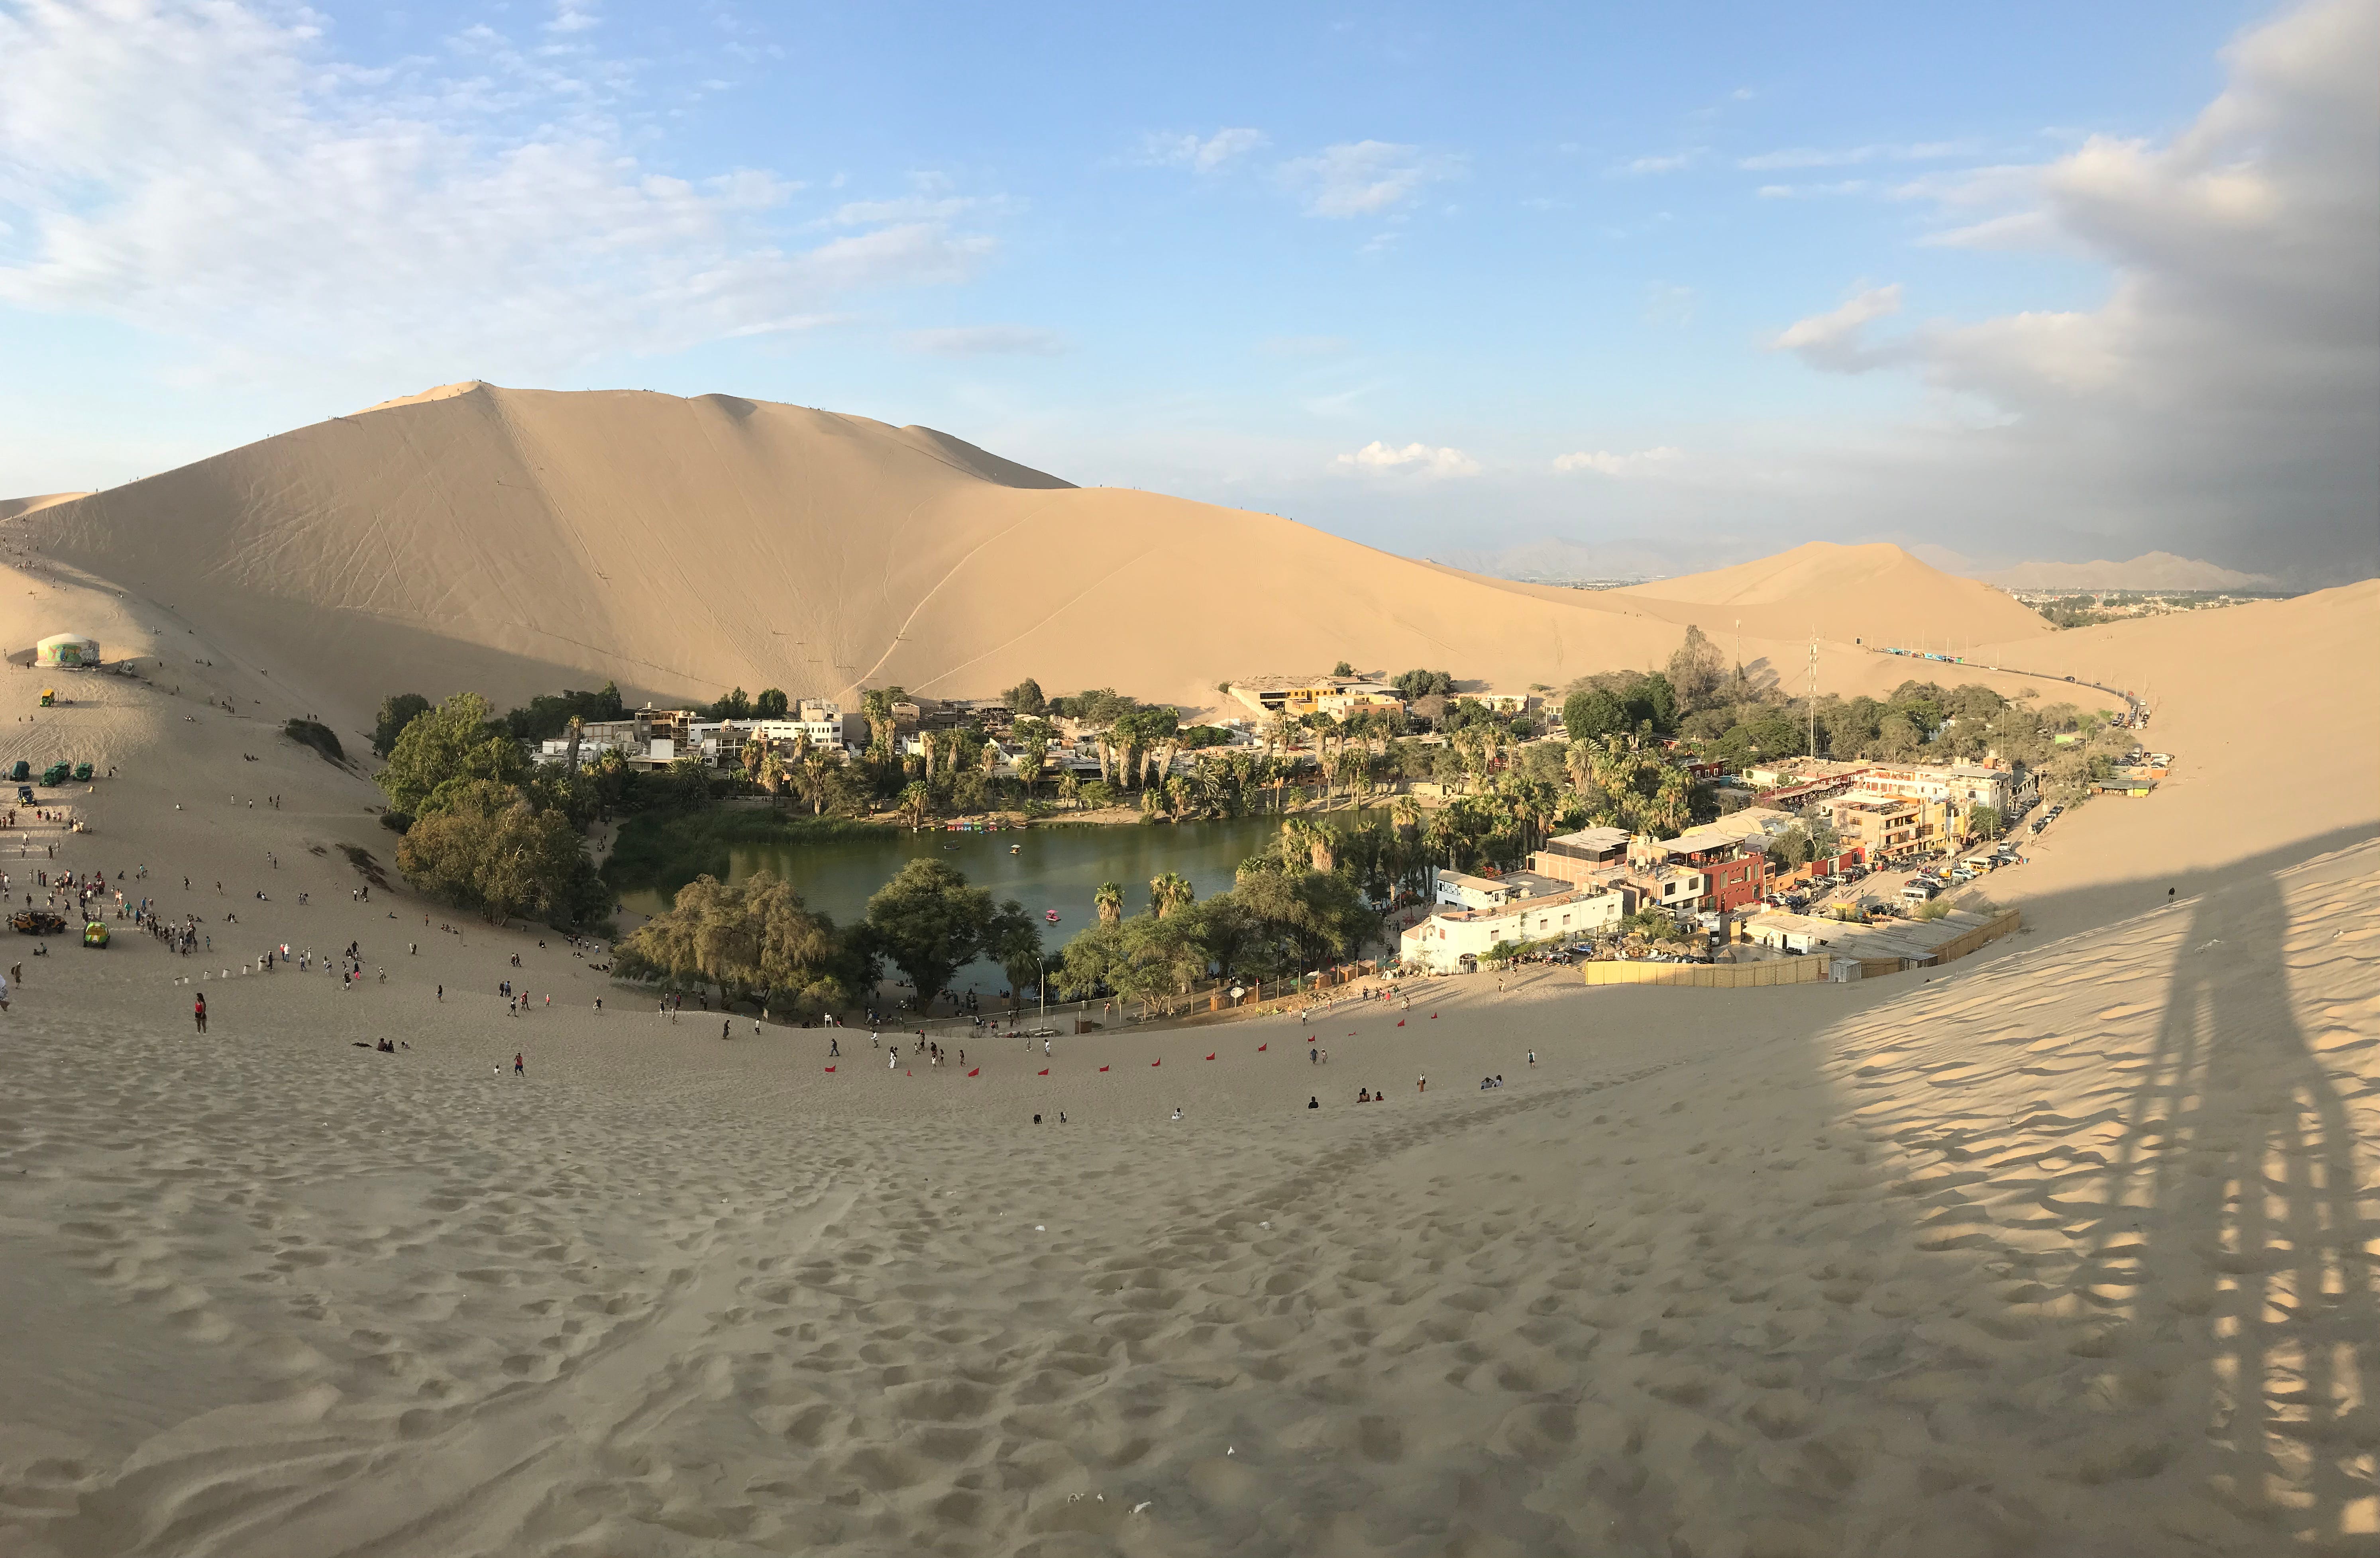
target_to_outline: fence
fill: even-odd
[[[1585,983],[1588,986],[1631,984],[1704,988],[1744,988],[1826,982],[1829,977],[1829,959],[1815,955],[1767,961],[1732,964],[1673,964],[1631,961],[1590,961],[1582,965]]]

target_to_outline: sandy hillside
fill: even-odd
[[[1987,585],[1942,573],[1894,545],[1812,542],[1765,559],[1725,569],[1598,593],[1675,622],[1698,621],[1716,639],[1740,621],[1745,634],[1784,641],[1805,641],[1811,634],[1846,644],[1855,640],[1964,653],[1969,646],[2036,636],[2056,631],[2034,610]]]
[[[355,729],[389,691],[477,688],[502,701],[610,677],[641,695],[708,697],[732,684],[832,694],[886,682],[948,695],[988,695],[1030,674],[1053,692],[1102,683],[1199,707],[1219,705],[1218,682],[1261,673],[1318,671],[1343,658],[1375,670],[1429,666],[1510,690],[1667,659],[1688,621],[1738,610],[1508,586],[1380,553],[1281,518],[1124,489],[1079,489],[935,431],[722,396],[512,392],[470,380],[307,428],[45,512],[18,531],[18,543],[125,590],[241,663],[277,665],[292,699]],[[1929,587],[1963,610],[1962,584],[1935,574]],[[1795,665],[1805,613],[1782,607]],[[1790,654],[1753,634],[1746,659]],[[1841,581],[1812,574],[1806,585],[1824,597]],[[1884,675],[1846,655],[1846,671]]]
[[[1402,1002],[1194,1032],[969,1045],[979,1076],[882,1061],[862,1031],[735,1033],[638,1010],[558,943],[419,917],[307,845],[345,830],[333,772],[276,771],[284,812],[193,792],[180,814],[112,791],[60,863],[147,862],[152,891],[206,913],[216,951],[177,959],[144,940],[31,961],[5,1024],[12,1087],[0,1110],[0,1292],[17,1345],[0,1351],[0,1554],[1146,1553],[2137,1554],[2359,1551],[2371,1535],[2380,1072],[2380,859],[2369,845],[2290,868],[2221,873],[2170,905],[2071,937],[2022,936],[1939,977],[1768,992],[1689,993],[1447,981]],[[257,946],[358,941],[388,983],[236,972]],[[493,994],[499,977],[555,999],[515,1019]],[[185,1013],[200,970],[214,1017],[200,1039]]]
[[[0,521],[30,514],[88,496],[86,492],[61,492],[10,499],[0,499]]]
[[[1995,898],[2065,900],[2079,924],[2143,906],[2209,870],[2368,835],[2380,821],[2380,704],[2362,687],[2366,668],[2380,662],[2380,580],[2298,598],[2072,630],[2005,649],[2144,696],[2154,710],[2143,744],[2175,755],[2176,765],[2150,798],[2098,797],[2058,823],[2029,849],[2029,864],[1990,879]],[[2042,703],[2059,701],[2060,691],[2043,683]],[[2088,707],[2114,701],[2086,694],[2073,698]]]

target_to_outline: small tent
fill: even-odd
[[[62,633],[44,638],[37,645],[36,664],[42,667],[79,667],[100,664],[100,646],[95,640],[77,634]]]

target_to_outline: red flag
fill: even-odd
[[[1399,1022],[1396,1025],[1400,1027],[1406,1025],[1404,1019],[1400,1019]]]
[[[1269,1049],[1269,1043],[1264,1045],[1259,1045],[1258,1052],[1262,1053]]]
[[[1434,1011],[1430,1015],[1432,1020],[1437,1020],[1439,1014]]]
[[[971,1070],[965,1074],[969,1077],[975,1077],[979,1075],[980,1071],[980,1067],[970,1069]]]
[[[831,1074],[836,1071],[836,1068],[832,1066],[829,1066],[824,1068],[825,1072]]]
[[[1111,1069],[1111,1067],[1104,1065],[1099,1068],[1099,1072],[1105,1073]]]
[[[1037,1074],[1043,1077],[1050,1075],[1050,1070],[1047,1069],[1043,1069]]]
[[[1217,1054],[1211,1051],[1205,1058],[1210,1062],[1217,1058]]]
[[[914,1078],[914,1071],[910,1070],[905,1069],[905,1077]]]
[[[1161,1058],[1151,1062],[1152,1068],[1158,1067],[1161,1067]]]

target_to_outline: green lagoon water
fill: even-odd
[[[845,925],[862,917],[868,899],[912,858],[940,857],[1000,900],[1018,900],[1041,925],[1044,948],[1053,952],[1097,917],[1093,898],[1099,884],[1112,880],[1123,887],[1128,914],[1148,910],[1150,878],[1172,871],[1187,877],[1201,899],[1232,887],[1238,864],[1272,845],[1281,826],[1278,818],[1245,818],[1176,825],[1049,826],[994,833],[914,832],[890,827],[730,851],[729,881],[740,881],[765,868],[792,883],[809,905]],[[996,967],[978,963],[961,972],[954,984],[989,997],[1008,987],[1005,974]],[[622,891],[619,901],[641,914],[667,908],[666,895],[647,888]],[[1060,917],[1055,924],[1044,918],[1053,909]]]

